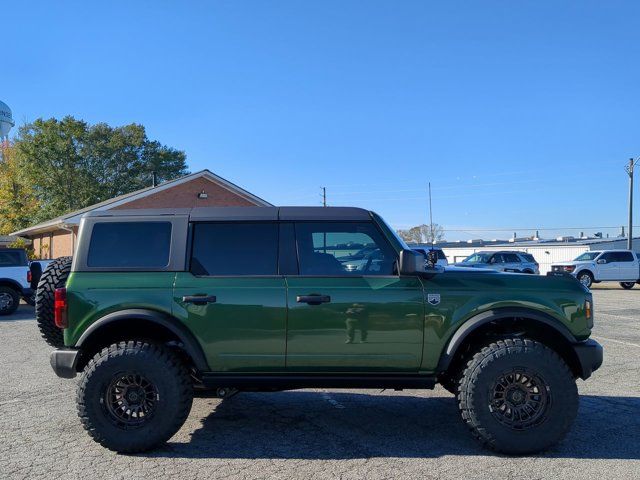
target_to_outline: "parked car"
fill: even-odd
[[[587,251],[569,262],[560,262],[552,265],[552,271],[569,273],[578,279],[582,284],[588,288],[594,283],[609,281],[619,282],[624,289],[632,289],[640,280],[640,263],[637,253],[629,250],[602,250],[600,251]]]
[[[237,390],[266,392],[302,388],[350,388],[429,389],[438,383],[456,395],[463,420],[482,444],[505,453],[522,454],[547,448],[564,437],[578,412],[577,378],[587,379],[602,363],[603,348],[589,336],[593,327],[592,293],[567,275],[544,276],[509,275],[486,269],[425,268],[423,255],[410,249],[376,213],[357,208],[319,207],[229,207],[182,210],[113,210],[89,212],[82,217],[75,257],[55,260],[47,270],[49,285],[66,285],[54,290],[51,320],[64,334],[64,342],[51,355],[50,363],[58,377],[70,378],[81,375],[74,397],[81,421],[90,436],[104,447],[121,452],[146,451],[166,441],[180,429],[189,414],[194,394],[224,397]],[[370,247],[369,260],[348,268],[355,248]]]
[[[410,246],[413,250],[418,252],[422,254],[427,258],[430,251],[434,252],[436,256],[437,260],[436,264],[444,267],[449,265],[448,259],[441,248],[435,247],[422,247]]]
[[[482,251],[473,253],[461,262],[454,264],[457,266],[479,268],[488,268],[499,271],[533,274],[540,274],[539,265],[532,255],[527,252],[506,250],[504,251]]]
[[[21,298],[33,306],[35,287],[36,286],[43,268],[48,264],[49,260],[39,260],[32,262],[29,261],[25,250],[17,248],[8,248],[4,249],[0,249],[0,315],[8,315],[13,313],[18,307]]]

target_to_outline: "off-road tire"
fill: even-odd
[[[17,309],[19,305],[20,301],[20,296],[18,292],[14,288],[7,286],[0,286],[0,294],[4,296],[5,295],[9,295],[10,299],[7,296],[7,300],[11,303],[4,308],[0,308],[0,316],[10,315],[14,313]]]
[[[160,345],[138,341],[128,341],[113,344],[96,354],[85,367],[77,388],[77,411],[84,428],[97,443],[113,451],[124,453],[142,452],[153,448],[169,440],[183,425],[191,409],[193,397],[193,386],[189,371],[179,357],[166,347]],[[137,375],[145,378],[155,387],[157,394],[153,414],[139,426],[121,425],[109,411],[108,390],[115,380],[124,374]]]
[[[38,326],[42,336],[49,345],[59,348],[64,346],[63,331],[54,324],[54,296],[56,288],[60,288],[64,287],[71,269],[72,257],[60,257],[51,262],[42,273],[35,296],[35,315]]]
[[[623,289],[628,290],[632,289],[635,285],[635,282],[620,282],[620,285]]]
[[[594,278],[592,273],[588,271],[580,271],[576,277],[581,284],[590,289],[594,282]],[[584,275],[588,280],[587,282],[586,278],[584,281],[581,280]]]
[[[536,341],[519,338],[512,338],[496,341],[487,345],[472,357],[463,374],[458,395],[458,402],[463,420],[480,443],[494,450],[509,454],[527,454],[544,450],[563,439],[576,417],[579,400],[575,379],[567,365],[556,352]],[[497,418],[501,412],[492,411],[492,396],[497,380],[515,369],[541,381],[542,391],[546,393],[548,400],[537,421],[525,429],[519,429],[503,424]]]

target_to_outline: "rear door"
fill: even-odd
[[[619,280],[632,280],[634,281],[638,279],[638,265],[636,261],[633,253],[629,251],[617,251],[617,259],[619,267]]]
[[[191,229],[192,241],[189,272],[177,272],[174,293],[174,314],[185,321],[201,343],[211,369],[218,372],[259,372],[282,371],[285,366],[286,330],[286,291],[284,277],[278,274],[278,241],[279,231],[277,222],[210,222],[192,224]]]
[[[505,271],[521,272],[523,268],[520,259],[517,254],[513,253],[504,253],[503,257],[505,261]]]
[[[421,280],[417,277],[399,277],[395,272],[396,252],[372,222],[300,222],[295,224],[296,243],[299,265],[298,275],[287,275],[288,295],[287,370],[303,372],[369,372],[373,371],[414,372],[418,370],[422,356],[424,311],[424,298]]]

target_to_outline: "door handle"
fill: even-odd
[[[296,297],[297,303],[306,303],[310,305],[319,305],[323,303],[328,303],[331,301],[331,297],[328,295],[323,295],[313,294],[311,295],[300,295]]]
[[[214,303],[218,300],[215,295],[190,295],[181,297],[184,303],[192,303],[196,305],[204,305],[210,303]]]

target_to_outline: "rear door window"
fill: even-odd
[[[166,267],[169,262],[172,226],[170,222],[104,222],[94,224],[87,257],[87,266],[101,268],[149,268],[153,269]]]
[[[278,224],[273,222],[250,222],[244,223],[236,222],[234,223],[196,223],[193,227],[193,241],[191,263],[191,274],[202,276],[255,276],[278,275]]]
[[[24,260],[25,257],[19,252],[15,251],[11,251],[5,252],[0,251],[0,267],[26,266],[26,262]]]
[[[617,254],[617,260],[615,261],[624,262],[633,262],[634,258],[632,252],[616,252]]]
[[[520,263],[520,259],[516,254],[508,253],[503,255],[505,259],[506,263]]]

